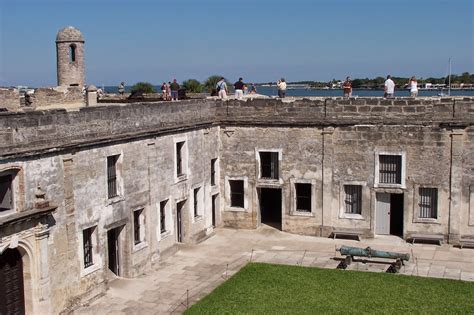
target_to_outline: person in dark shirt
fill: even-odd
[[[171,95],[172,101],[178,100],[178,91],[180,87],[176,79],[174,79],[170,86],[171,90]]]
[[[241,79],[240,77],[238,81],[234,83],[235,93],[235,99],[240,100],[242,100],[243,96],[243,91],[244,85],[242,77]]]

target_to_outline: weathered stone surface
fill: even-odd
[[[174,251],[177,245],[177,204],[184,201],[181,217],[183,243],[192,244],[213,235],[213,223],[238,228],[256,228],[262,224],[261,189],[272,188],[281,190],[281,229],[296,234],[327,236],[339,229],[354,230],[369,238],[375,234],[376,206],[378,193],[402,193],[403,220],[402,237],[407,238],[413,233],[441,234],[453,244],[462,236],[474,235],[473,199],[474,159],[473,99],[458,102],[433,100],[404,105],[381,105],[378,99],[348,100],[345,106],[336,99],[282,102],[277,100],[231,101],[192,100],[175,103],[163,102],[85,107],[75,111],[49,110],[0,114],[0,172],[14,172],[15,216],[35,209],[37,186],[41,186],[49,203],[58,207],[41,229],[28,224],[12,226],[8,224],[0,225],[0,246],[7,246],[17,235],[21,241],[19,246],[35,263],[31,286],[38,286],[41,299],[32,300],[32,307],[42,313],[54,313],[75,308],[80,303],[103,293],[114,276],[109,269],[108,232],[115,228],[118,232],[120,277],[136,277],[156,267],[163,253]],[[404,184],[396,187],[378,187],[376,166],[380,152],[403,155]],[[419,187],[437,188],[437,216],[427,220],[419,216]],[[361,185],[361,213],[355,216],[346,215],[344,185]],[[278,153],[278,178],[274,180],[261,178],[260,151]],[[228,180],[244,180],[245,208],[231,208]],[[84,269],[83,231],[94,226],[94,265]],[[311,212],[302,212],[297,209],[296,184],[311,184]],[[116,155],[118,159],[116,168],[118,196],[108,198],[107,157]],[[177,176],[177,143],[184,142],[182,157],[184,175]],[[140,242],[135,244],[135,213],[138,209],[142,211]],[[165,201],[165,232],[161,231],[160,204]],[[215,185],[211,185],[211,159],[217,159]],[[405,114],[405,108],[415,109]]]

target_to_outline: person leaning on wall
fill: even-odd
[[[342,88],[343,86],[343,93],[344,97],[351,97],[352,95],[352,85],[351,78],[348,76],[347,76],[345,81],[344,82]]]
[[[278,92],[278,97],[283,98],[286,96],[286,91],[287,85],[284,78],[282,78],[277,82]]]
[[[417,81],[415,76],[412,76],[408,84],[408,86],[410,90],[410,96],[413,97],[417,97],[418,93],[418,88]]]

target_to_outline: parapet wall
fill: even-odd
[[[185,129],[200,128],[217,124],[223,125],[272,126],[343,126],[360,124],[415,125],[429,125],[445,127],[453,126],[463,128],[474,125],[474,98],[408,99],[385,100],[378,98],[365,98],[343,99],[306,99],[283,102],[279,100],[270,99],[249,100],[245,102],[239,101],[190,100],[177,103],[167,102],[141,103],[121,105],[113,104],[104,106],[82,107],[75,111],[58,110],[39,110],[28,112],[8,112],[0,113],[0,157],[34,154],[70,148],[125,140],[140,137],[148,137],[167,132],[178,132]]]
[[[24,92],[20,93],[19,89],[13,88],[0,88],[0,108],[4,108],[12,112],[32,109],[44,107],[58,107],[85,106],[85,99],[81,87],[57,87],[53,88],[46,88],[28,89],[28,101],[25,101]]]
[[[20,94],[18,89],[11,88],[11,89],[4,88],[0,88],[0,108],[3,108],[9,111],[13,111],[20,108]]]
[[[321,99],[303,99],[290,102],[282,102],[278,100],[267,100],[263,99],[244,102],[230,101],[223,103],[224,110],[219,111],[219,119],[231,122],[245,123],[300,124],[336,124],[356,122],[361,123],[372,123],[376,122],[387,123],[399,123],[408,122],[416,124],[420,123],[445,122],[459,121],[470,122],[474,121],[474,98],[432,98],[418,99],[400,98],[391,100],[379,98],[357,98],[345,99],[341,98]]]

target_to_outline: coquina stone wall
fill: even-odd
[[[29,309],[41,313],[56,313],[67,310],[104,292],[114,276],[108,267],[107,234],[112,228],[119,231],[120,276],[134,277],[151,268],[159,268],[159,258],[177,248],[177,203],[184,201],[182,222],[184,243],[195,243],[211,235],[213,228],[212,199],[216,200],[215,224],[242,228],[255,228],[261,224],[260,191],[265,188],[282,189],[282,231],[326,237],[335,229],[355,230],[367,236],[374,236],[377,193],[403,193],[403,238],[415,233],[441,234],[454,245],[461,236],[474,236],[474,129],[474,98],[412,99],[369,99],[306,99],[282,102],[278,100],[226,101],[198,100],[84,107],[71,111],[63,109],[0,113],[0,171],[14,174],[15,210],[0,214],[0,246],[5,246],[24,237],[25,253],[31,262],[31,280],[28,284]],[[378,154],[385,152],[404,155],[404,187],[389,188],[377,186],[375,167]],[[418,187],[438,188],[438,216],[427,221],[418,217]],[[348,217],[343,210],[343,187],[348,184],[362,185],[362,214]],[[259,151],[277,152],[279,157],[279,177],[275,180],[261,179]],[[301,213],[295,209],[295,187],[297,183],[311,184],[311,212]],[[107,160],[108,156],[118,156],[117,169],[118,197],[107,198]],[[245,181],[245,207],[237,209],[230,206],[229,179]],[[84,268],[83,253],[83,230],[94,226],[94,265]],[[135,244],[133,213],[142,209],[142,242]],[[52,207],[51,214],[36,218],[42,210],[37,207],[41,190]],[[184,142],[182,157],[185,173],[179,177],[176,172],[177,145]],[[160,223],[160,204],[165,200],[166,228],[162,234]],[[216,183],[211,186],[211,162],[216,159]],[[14,225],[13,219],[23,218],[28,224]],[[199,207],[195,216],[194,203]]]

